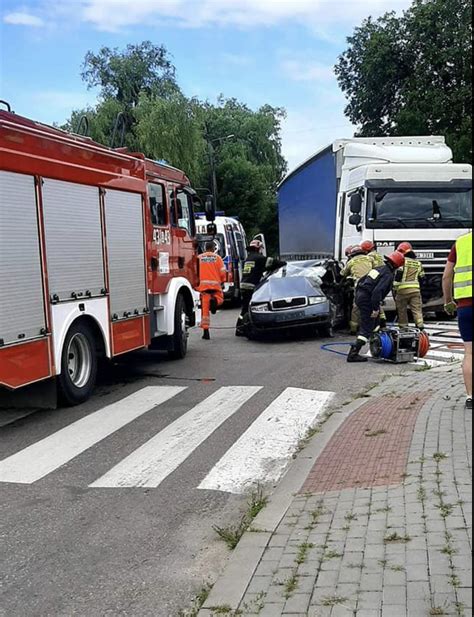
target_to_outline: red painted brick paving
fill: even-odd
[[[402,483],[407,468],[408,456],[417,419],[419,414],[431,396],[432,392],[417,392],[399,397],[391,396],[383,397],[370,401],[349,417],[334,436],[319,458],[302,489],[302,493],[321,493],[352,488],[367,488]]]

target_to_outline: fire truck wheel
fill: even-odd
[[[187,307],[183,296],[179,295],[177,299],[175,311],[175,333],[172,338],[173,340],[173,349],[169,353],[170,358],[174,360],[184,359],[187,355],[189,334]]]
[[[89,327],[84,323],[78,322],[72,325],[66,337],[62,354],[61,373],[58,379],[59,398],[62,404],[72,406],[85,402],[91,395],[95,385],[97,374],[97,360],[95,339]]]

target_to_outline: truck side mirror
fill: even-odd
[[[215,200],[213,195],[209,195],[206,197],[205,206],[205,210],[207,222],[208,221],[212,223],[215,221],[216,217],[216,209]]]
[[[350,197],[350,210],[352,214],[359,215],[362,213],[363,201],[362,196],[360,193],[356,193]]]
[[[362,222],[362,218],[361,214],[352,214],[349,220],[350,225],[352,225],[356,227],[359,227],[360,226]]]

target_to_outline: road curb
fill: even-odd
[[[231,557],[224,571],[215,584],[208,598],[199,612],[197,617],[213,617],[216,607],[225,607],[235,612],[240,606],[252,579],[273,535],[289,509],[295,496],[302,488],[309,473],[333,436],[346,420],[372,397],[371,395],[365,398],[356,400],[335,413],[326,421],[317,437],[313,438],[295,460],[271,497],[267,506],[257,517],[252,524],[253,531],[246,532]]]

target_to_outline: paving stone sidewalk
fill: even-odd
[[[458,368],[413,374],[378,388],[366,402],[345,421],[326,447],[304,485],[271,538],[239,608],[228,615],[259,615],[263,617],[428,617],[432,615],[472,616],[472,414],[464,410],[465,397]],[[202,613],[217,616],[225,606]]]

